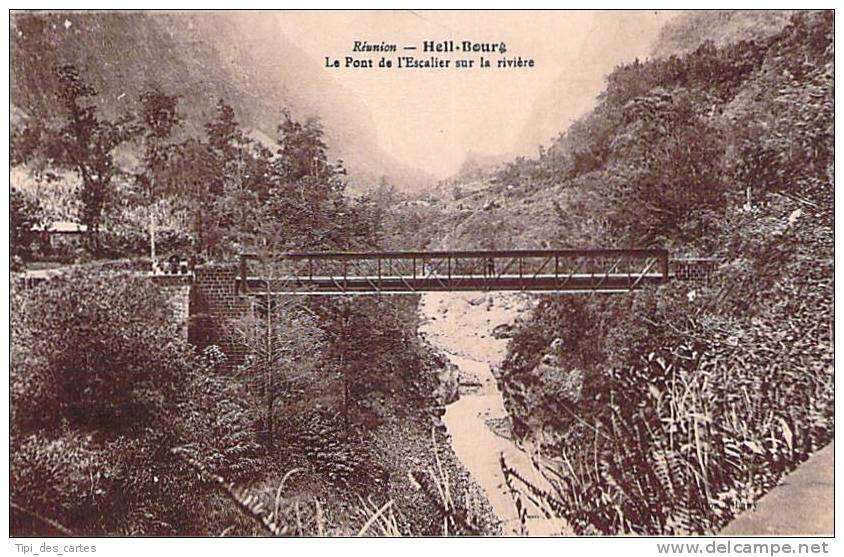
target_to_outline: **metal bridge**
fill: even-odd
[[[430,291],[506,291],[584,293],[594,292],[617,293],[628,292],[649,284],[661,283],[669,280],[668,251],[664,249],[589,249],[581,250],[562,249],[554,250],[416,251],[352,252],[289,252],[262,257],[255,254],[241,254],[238,287],[240,293],[261,293],[313,295],[388,294],[408,294]]]

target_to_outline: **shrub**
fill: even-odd
[[[150,240],[148,231],[142,229],[120,226],[102,232],[100,240],[103,253],[107,254],[113,257],[121,257],[149,255],[150,251]],[[190,253],[193,248],[193,241],[188,233],[180,230],[166,229],[156,231],[156,250],[159,257],[175,253],[182,254]]]
[[[168,301],[151,281],[127,274],[78,271],[66,274],[29,291],[13,293],[11,386],[12,501],[18,506],[80,533],[171,534],[203,533],[209,527],[199,509],[209,489],[191,467],[172,452],[179,447],[206,468],[235,481],[255,473],[257,448],[251,428],[253,417],[236,388],[217,375],[211,362],[195,354],[178,334],[178,325],[171,320]],[[30,527],[18,520],[19,533],[31,532]]]
[[[706,310],[721,292],[699,288],[694,304],[674,286],[636,295],[626,304],[581,306],[576,323],[614,322],[606,332],[594,325],[584,330],[593,343],[604,347],[605,357],[590,360],[584,346],[563,340],[557,344],[562,376],[580,369],[585,376],[575,396],[552,396],[562,384],[559,376],[535,373],[537,358],[519,359],[512,355],[504,365],[504,386],[508,389],[509,407],[517,416],[522,436],[541,430],[546,434],[541,453],[566,463],[565,471],[551,478],[564,516],[576,532],[661,534],[712,533],[774,485],[781,476],[833,437],[832,345],[828,325],[832,319],[824,299],[831,299],[831,285],[780,263],[776,294],[769,290],[768,303],[758,306],[752,317],[738,318]],[[816,292],[798,298],[793,297],[794,280],[813,283]],[[550,332],[561,313],[540,319]],[[525,344],[518,335],[512,348],[514,354],[525,352]],[[559,339],[565,339],[570,323],[558,322]],[[639,332],[627,325],[633,321],[649,324]],[[783,325],[783,303],[787,304],[788,326]],[[653,294],[662,298],[656,305]]]
[[[47,285],[32,292],[34,299],[27,306],[22,326],[35,334],[27,335],[27,356],[47,366],[47,372],[53,377],[56,400],[61,409],[61,415],[77,423],[113,428],[121,420],[138,421],[150,408],[141,398],[140,386],[146,382],[170,389],[176,388],[184,367],[183,347],[179,345],[176,326],[170,318],[169,307],[155,285],[149,281],[124,275],[88,274],[76,272],[62,275]]]
[[[833,439],[832,321],[834,230],[832,167],[833,140],[832,12],[814,12],[795,16],[785,30],[757,45],[745,43],[717,49],[705,44],[690,55],[623,66],[613,74],[597,109],[561,140],[590,154],[588,168],[628,177],[611,197],[611,223],[619,243],[653,239],[683,251],[716,253],[724,262],[710,286],[671,284],[618,299],[545,300],[513,340],[500,376],[516,434],[542,440],[542,454],[550,457],[546,472],[556,489],[553,506],[578,533],[713,533],[759,497],[812,452]]]
[[[106,492],[110,474],[108,463],[103,461],[101,453],[92,447],[90,438],[78,432],[66,432],[52,439],[47,439],[37,434],[31,434],[21,439],[12,453],[10,486],[12,501],[25,508],[37,510],[42,514],[61,518],[61,522],[71,515],[86,515],[99,505]]]

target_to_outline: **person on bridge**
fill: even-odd
[[[485,278],[495,278],[495,263],[494,258],[490,257],[486,259],[485,272],[484,274]]]

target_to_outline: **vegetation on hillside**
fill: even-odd
[[[796,14],[781,32],[760,41],[742,41],[720,47],[705,43],[691,53],[621,66],[612,74],[595,110],[558,138],[538,159],[515,162],[498,175],[499,185],[513,184],[528,211],[540,211],[539,200],[551,198],[559,209],[557,219],[537,219],[524,235],[541,226],[560,245],[583,242],[598,245],[664,245],[676,253],[719,257],[722,267],[707,285],[674,283],[626,297],[546,297],[513,339],[499,378],[518,435],[534,441],[545,458],[541,466],[556,488],[551,504],[577,532],[663,534],[716,531],[833,436],[832,300],[833,296],[833,25],[830,11]],[[520,209],[513,204],[498,211],[505,222]]]
[[[62,169],[76,174],[79,180],[80,221],[87,227],[90,250],[96,255],[126,256],[148,253],[150,240],[146,230],[154,226],[168,232],[159,239],[161,251],[189,248],[193,253],[216,259],[268,244],[275,249],[349,248],[368,244],[375,235],[374,207],[365,199],[354,200],[344,195],[346,180],[342,164],[329,161],[320,123],[314,118],[300,123],[284,110],[273,142],[253,139],[237,120],[234,108],[220,99],[214,117],[205,124],[205,134],[187,137],[182,127],[184,120],[178,98],[155,87],[141,93],[138,110],[108,120],[95,102],[99,94],[75,65],[65,65],[54,68],[58,78],[55,94],[64,109],[57,118],[36,118],[15,129],[12,139],[12,163],[27,167],[46,181],[63,180]],[[118,164],[119,148],[130,148],[139,154],[132,164]]]
[[[66,273],[37,288],[13,292],[11,390],[12,532],[48,535],[267,535],[348,535],[361,531],[395,535],[476,534],[495,531],[484,502],[468,481],[435,425],[441,400],[435,399],[442,360],[415,335],[418,322],[414,300],[333,300],[305,304],[273,303],[270,336],[264,331],[266,312],[242,320],[234,331],[250,349],[245,363],[233,370],[216,346],[199,353],[187,344],[172,319],[168,300],[149,279],[95,268]]]
[[[206,512],[196,512],[210,489],[198,482],[193,470],[169,451],[172,447],[180,446],[210,469],[236,482],[258,471],[259,446],[249,434],[253,413],[242,403],[238,387],[213,371],[213,362],[181,342],[166,301],[155,285],[141,278],[78,272],[59,277],[47,288],[14,292],[11,337],[11,499],[13,510],[12,532],[55,533],[52,522],[78,535],[119,534],[165,534],[214,531],[213,503]]]
[[[201,535],[394,533],[398,534],[477,533],[495,530],[483,503],[436,428],[442,402],[435,398],[442,361],[417,335],[416,300],[330,300],[285,304],[272,297],[256,304],[255,314],[231,324],[232,334],[246,351],[246,361],[232,366],[215,346],[198,355],[170,322],[169,302],[148,280],[114,271],[123,264],[90,265],[15,295],[12,362],[13,530],[19,533]],[[347,177],[342,162],[332,160],[319,119],[299,120],[283,109],[273,139],[243,127],[233,106],[221,99],[200,132],[190,125],[184,99],[154,83],[125,112],[110,114],[85,70],[69,63],[38,71],[49,76],[58,105],[19,121],[12,135],[12,163],[49,183],[75,177],[79,187],[70,191],[89,234],[88,244],[63,260],[121,257],[133,272],[150,249],[149,227],[155,227],[158,258],[176,253],[225,262],[244,249],[264,254],[294,249],[339,250],[377,248],[388,238],[387,206],[347,194]],[[25,263],[52,255],[31,231],[34,225],[50,217],[32,194],[14,191],[13,220],[16,253]]]
[[[375,130],[365,106],[279,31],[275,15],[244,12],[217,13],[213,12],[19,12],[13,13],[10,24],[11,103],[14,123],[59,118],[63,108],[53,93],[57,88],[56,66],[74,65],[99,94],[94,103],[103,119],[111,121],[127,112],[136,113],[142,109],[141,97],[154,83],[167,93],[181,98],[180,109],[184,118],[184,133],[188,136],[201,136],[221,97],[231,104],[244,127],[259,136],[273,137],[285,106],[301,121],[318,114],[323,118],[333,157],[345,160],[352,188],[360,192],[383,176],[406,188],[418,187],[429,178],[424,172],[401,165],[378,147]],[[125,157],[137,156],[134,149],[125,149]]]
[[[719,47],[742,41],[757,41],[764,40],[781,31],[788,23],[795,10],[688,10],[679,14],[667,22],[662,28],[653,50],[654,57],[665,57],[689,53],[708,41]]]

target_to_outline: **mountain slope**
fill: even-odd
[[[279,32],[272,17],[251,13],[230,12],[148,13],[128,12],[124,13],[61,13],[13,14],[11,34],[11,99],[14,110],[22,116],[49,117],[58,113],[53,69],[57,64],[75,63],[99,92],[97,103],[110,118],[137,107],[139,93],[157,84],[165,93],[181,95],[180,111],[186,116],[186,132],[199,133],[220,97],[234,106],[242,124],[274,138],[282,108],[288,107],[298,119],[313,115],[321,118],[333,156],[343,160],[349,170],[351,185],[365,190],[383,177],[400,187],[417,189],[432,181],[427,174],[393,160],[378,147],[375,127],[364,105],[325,73],[318,71],[318,65]]]
[[[535,160],[516,160],[492,179],[492,185],[469,196],[473,211],[451,214],[449,248],[539,247],[540,242],[573,247],[667,247],[674,258],[689,255],[716,257],[719,267],[706,283],[677,280],[622,296],[544,296],[530,318],[515,333],[498,379],[517,437],[538,443],[542,454],[555,462],[545,476],[554,482],[555,510],[580,534],[676,535],[716,533],[813,453],[832,441],[834,430],[833,308],[834,282],[834,14],[827,12],[796,12],[780,31],[760,39],[751,25],[745,40],[714,46],[717,35],[685,54],[619,66],[610,76],[596,108],[575,123]]]
[[[708,10],[706,11],[686,11],[669,22],[661,29],[653,50],[653,57],[665,57],[683,54],[693,51],[706,41],[712,41],[715,46],[722,46],[743,40],[750,41],[761,41],[779,32],[787,25],[795,10]]]
[[[606,75],[618,64],[647,56],[657,35],[664,22],[674,17],[674,13],[664,12],[608,11],[595,16],[595,22],[579,50],[573,53],[565,71],[535,100],[529,117],[518,137],[514,149],[517,154],[535,156],[540,145],[546,145],[577,118],[595,107],[597,94],[602,90]]]

